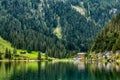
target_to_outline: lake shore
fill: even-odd
[[[33,62],[46,61],[51,61],[49,60],[0,60],[0,62]]]
[[[21,59],[22,60],[15,59],[11,60],[7,59],[0,60],[0,62],[40,62],[45,61],[52,62],[50,61],[55,62],[77,62],[75,61],[80,62],[104,62],[102,63],[109,62],[119,62],[120,64],[120,60],[109,61],[104,59],[105,60],[99,59],[89,59],[79,60],[81,59],[74,60],[73,58],[70,58],[66,59],[47,59],[49,60],[45,59],[40,60],[34,59],[25,59],[27,60]]]
[[[7,59],[0,60],[0,62],[38,62],[43,61],[47,61],[51,62],[49,61],[58,62],[64,62],[73,61],[72,57],[71,59],[44,59],[40,60],[34,59],[29,59],[23,60],[25,59],[21,60],[23,59],[19,60],[17,59],[15,60],[16,59],[11,60]]]

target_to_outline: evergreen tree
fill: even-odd
[[[38,60],[41,60],[41,54],[39,50],[38,55]]]
[[[8,58],[9,60],[12,59],[12,54],[10,49],[8,53]]]
[[[13,55],[16,55],[17,53],[17,49],[15,47],[13,50]]]
[[[112,51],[114,53],[118,50],[120,50],[120,25],[119,27],[120,23],[120,14],[118,14],[118,15],[112,18],[110,22],[108,22],[104,29],[99,33],[95,41],[90,49],[91,52],[94,52],[95,50],[96,53],[108,51]]]
[[[12,58],[11,50],[10,50],[7,48],[6,47],[5,54],[5,58],[9,59],[13,59]]]
[[[45,57],[47,61],[48,59],[48,53],[45,53]]]
[[[2,52],[0,52],[0,60],[2,60]]]
[[[29,54],[32,51],[40,51],[44,53],[47,51],[49,52],[48,56],[52,57],[59,58],[71,57],[74,53],[71,52],[86,52],[88,49],[90,45],[93,42],[96,35],[110,18],[111,18],[111,16],[116,14],[119,13],[120,9],[120,3],[116,3],[115,0],[109,1],[110,0],[103,1],[105,0],[82,0],[84,4],[81,6],[81,1],[79,0],[65,0],[65,2],[62,1],[64,0],[41,0],[43,1],[37,0],[0,0],[0,36],[1,36],[12,43],[12,46],[19,49],[24,49],[28,51]],[[85,10],[85,14],[83,15],[75,9],[80,7]],[[111,10],[113,7],[116,8],[115,13],[113,11],[115,10]],[[112,46],[112,44],[114,40],[111,42],[109,42],[109,45]],[[115,31],[120,30],[118,26],[115,30]],[[111,49],[111,47],[105,47],[108,49]],[[99,49],[99,46],[95,47]],[[103,9],[103,6],[107,6],[105,7]],[[105,44],[107,45],[107,40]],[[42,6],[38,5],[42,4]],[[104,49],[105,48],[101,49],[104,50]],[[16,52],[17,51],[13,52],[16,53]]]
[[[9,58],[9,52],[8,48],[6,48],[5,53],[5,58]]]

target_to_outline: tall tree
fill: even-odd
[[[9,58],[9,50],[10,49],[6,48],[5,53],[5,58]]]
[[[38,60],[41,60],[42,58],[40,51],[38,53]]]
[[[17,49],[15,47],[13,50],[13,54],[16,55],[17,53]]]
[[[2,60],[2,52],[0,52],[0,60]]]

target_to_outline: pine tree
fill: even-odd
[[[42,53],[38,52],[38,60],[41,60],[41,54]]]
[[[48,53],[45,53],[45,57],[47,61],[48,58]]]
[[[5,58],[9,58],[9,52],[8,48],[6,48],[5,53]]]
[[[8,58],[9,60],[12,59],[11,49],[10,51],[9,49]]]
[[[9,59],[13,59],[12,58],[11,50],[10,50],[7,48],[6,47],[5,54],[5,58]]]
[[[0,51],[0,60],[2,60],[2,53]]]
[[[13,50],[13,54],[16,55],[17,53],[17,49],[15,47]]]

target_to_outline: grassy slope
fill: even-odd
[[[27,52],[27,50],[23,50],[17,49],[17,54],[20,56],[15,58],[18,59],[25,59],[23,58],[32,59],[37,59],[38,55],[38,52],[37,51],[33,51],[30,53]],[[11,43],[5,40],[1,37],[0,38],[0,52],[4,53],[7,47],[10,51],[11,49],[11,53],[13,51],[14,47],[11,46]],[[42,57],[41,55],[42,59],[45,59],[45,55],[41,52]],[[26,54],[20,54],[20,52],[26,52]],[[55,58],[47,57],[50,59],[54,59]],[[57,59],[56,58],[56,60],[57,60]],[[59,60],[59,59],[58,58],[58,60]],[[65,58],[65,60],[66,60],[66,59]]]
[[[25,50],[23,50],[17,49],[17,53],[20,57],[18,58],[23,59],[25,57],[31,59],[37,59],[38,52],[34,51],[33,51],[30,53],[29,53]],[[1,37],[0,38],[0,52],[4,53],[6,49],[7,48],[12,51],[13,51],[14,48],[11,46],[11,43],[5,40]],[[26,52],[26,54],[20,54],[20,52]],[[43,60],[45,57],[45,55],[42,55]],[[41,52],[41,54],[42,54],[42,53]]]
[[[0,39],[0,52],[5,52],[6,48],[11,49],[9,50],[13,50],[13,46],[12,48],[11,45],[8,41],[4,40],[1,36]]]

